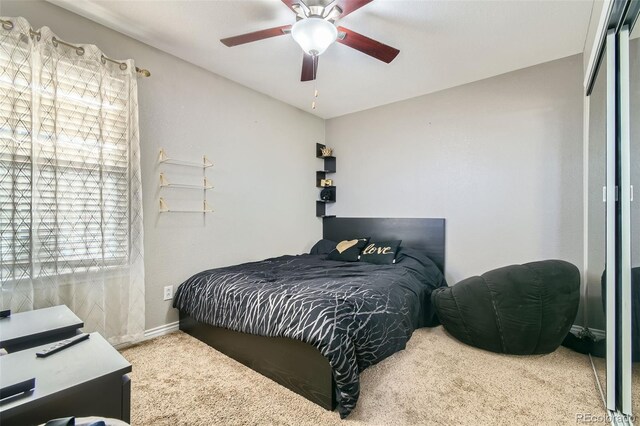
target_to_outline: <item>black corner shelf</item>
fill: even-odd
[[[332,189],[330,198],[325,200],[320,199],[316,201],[316,217],[322,218],[331,217],[336,217],[331,215],[326,215],[326,205],[336,201],[336,189],[335,185],[327,186],[322,186],[320,181],[327,178],[327,174],[331,174],[336,172],[336,156],[322,156],[322,150],[326,146],[316,142],[316,158],[323,159],[323,166],[322,170],[316,170],[316,187],[320,189],[321,191],[327,188]]]
[[[336,171],[336,158],[334,157],[320,157],[324,159],[324,170],[322,170],[326,173],[335,173]]]
[[[327,202],[318,200],[317,202],[316,200],[316,217],[324,218],[325,217],[335,217],[332,215],[327,215],[326,212],[326,208]],[[335,201],[331,201],[327,203],[331,203]]]

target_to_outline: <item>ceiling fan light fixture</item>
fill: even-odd
[[[332,23],[319,17],[310,17],[298,21],[291,27],[291,34],[293,38],[307,54],[315,56],[321,55],[330,45],[336,41],[338,34],[336,26]]]

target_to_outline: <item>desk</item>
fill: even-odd
[[[45,358],[36,357],[36,352],[51,345],[47,344],[0,356],[0,386],[32,377],[36,379],[35,389],[29,393],[6,399],[0,403],[0,425],[5,426],[39,424],[54,418],[72,416],[97,416],[117,418],[129,423],[130,417],[130,381],[127,373],[131,372],[131,365],[98,333],[92,333],[88,339]]]

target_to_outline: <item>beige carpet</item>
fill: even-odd
[[[132,425],[252,425],[256,424],[325,425],[429,425],[556,425],[575,424],[578,412],[601,416],[604,412],[588,357],[560,348],[552,354],[541,356],[510,356],[494,354],[464,345],[446,334],[442,327],[432,329],[422,329],[415,332],[406,349],[363,372],[361,376],[361,393],[357,408],[345,421],[340,421],[337,412],[327,411],[185,334],[176,332],[121,351],[133,365],[132,382]]]

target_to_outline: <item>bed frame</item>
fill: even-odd
[[[230,330],[198,322],[180,311],[180,329],[221,352],[328,410],[333,410],[336,406],[335,386],[330,365],[327,360],[315,347],[303,342],[287,338],[259,336]],[[323,219],[323,238],[338,241],[366,236],[374,240],[403,240],[402,246],[424,250],[444,274],[445,256],[445,219],[415,218],[342,218],[332,217]]]

